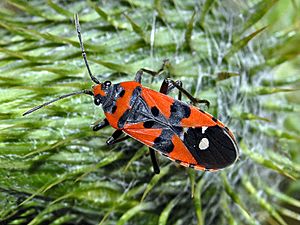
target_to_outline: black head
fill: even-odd
[[[100,83],[96,85],[93,86],[94,100],[95,105],[99,105],[104,103],[106,100],[108,95],[111,91],[113,85],[112,85],[111,81],[105,81],[104,83]]]

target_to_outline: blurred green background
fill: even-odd
[[[300,102],[300,45],[300,0],[273,0],[225,1],[203,0],[198,1],[160,0],[147,1],[137,0],[107,1],[31,1],[9,0],[0,2],[0,178],[0,224],[196,224],[249,224],[294,225],[300,223],[300,156],[299,151],[300,135],[299,120]],[[233,166],[216,173],[203,172],[181,167],[160,156],[161,174],[153,175],[147,148],[132,139],[109,148],[104,143],[114,129],[108,128],[94,133],[90,125],[104,116],[89,96],[78,96],[63,100],[25,117],[21,114],[28,109],[66,93],[88,88],[92,85],[82,59],[74,23],[74,12],[79,14],[83,39],[92,71],[100,81],[110,80],[114,83],[133,79],[136,71],[143,66],[157,71],[166,57],[171,61],[163,76],[153,79],[145,76],[142,84],[157,90],[165,77],[182,80],[185,87],[196,97],[207,99],[211,102],[211,108],[203,108],[232,128],[240,147],[240,159]]]

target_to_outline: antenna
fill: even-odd
[[[86,52],[85,52],[82,40],[81,34],[79,21],[78,14],[75,14],[75,24],[78,36],[78,38],[80,43],[80,47],[82,52],[82,56],[83,58],[87,69],[90,77],[93,82],[97,84],[99,84],[100,83],[96,77],[92,75],[92,73],[88,64],[87,58],[86,56]]]
[[[94,96],[93,92],[89,90],[83,90],[75,92],[74,92],[60,96],[59,97],[47,102],[33,108],[23,113],[23,116],[25,116],[34,112],[48,105],[52,104],[52,103],[60,100],[74,95],[85,94],[89,95]],[[90,77],[93,82],[97,84],[101,84],[100,83],[97,78],[92,75],[87,59],[82,40],[81,36],[80,27],[78,16],[79,15],[75,14],[75,24],[81,49],[83,58]]]
[[[60,96],[59,97],[47,102],[33,108],[29,110],[24,113],[23,112],[23,116],[27,115],[46,106],[52,103],[57,101],[74,95],[85,94],[93,96],[94,95],[92,91],[88,90],[82,90],[80,91],[79,91],[67,94]]]

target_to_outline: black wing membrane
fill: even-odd
[[[184,135],[184,141],[183,139],[185,145],[199,164],[204,166],[207,169],[221,169],[234,163],[238,157],[238,150],[237,146],[235,142],[224,128],[217,125],[210,127],[204,127],[188,128]]]

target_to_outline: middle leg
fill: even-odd
[[[157,161],[156,154],[155,150],[153,148],[149,147],[150,155],[153,167],[154,173],[158,174],[160,173],[160,169]],[[169,83],[164,81],[161,86],[160,91],[160,92],[164,94],[168,94],[174,87],[169,86]],[[178,99],[181,100],[182,95],[180,91],[179,92]],[[176,81],[180,87],[181,85],[182,87],[182,82],[180,81]]]
[[[127,136],[129,135],[120,138],[120,137],[123,133],[123,131],[121,130],[116,130],[107,140],[107,142],[106,140],[107,145],[111,145],[121,142],[130,138],[130,136]]]

